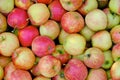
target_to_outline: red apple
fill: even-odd
[[[87,68],[83,63],[83,62],[77,59],[71,59],[67,64],[64,69],[64,74],[66,79],[69,80],[85,80],[87,78],[87,74],[88,74]]]
[[[41,75],[38,64],[37,64],[35,65],[34,65],[30,71],[31,71],[32,75],[36,76],[40,76]]]
[[[22,46],[26,47],[31,46],[33,39],[39,35],[39,32],[37,28],[33,26],[28,26],[20,30],[18,30],[18,37],[20,42]]]
[[[65,15],[66,11],[61,5],[59,1],[60,0],[54,0],[53,2],[48,5],[48,7],[50,11],[51,15],[50,18],[56,21],[60,21],[64,13]]]
[[[37,56],[41,57],[49,54],[53,54],[51,53],[55,51],[55,44],[53,40],[46,36],[38,36],[35,38],[34,39],[32,42],[32,50],[36,56]]]
[[[69,12],[65,13],[62,17],[61,22],[62,27],[66,32],[71,33],[75,33],[80,31],[84,26],[84,20],[82,16],[77,12]]]
[[[36,77],[32,80],[52,80],[49,78],[45,77],[41,75]]]
[[[2,80],[4,76],[4,70],[2,66],[0,64],[0,80]]]
[[[53,0],[37,0],[38,3],[50,4]]]

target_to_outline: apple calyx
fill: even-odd
[[[1,36],[0,39],[1,37],[0,42],[1,42],[5,40],[5,36]]]
[[[61,50],[56,50],[61,54],[65,53]]]
[[[84,56],[87,56],[89,59],[91,56],[91,54],[87,54]]]

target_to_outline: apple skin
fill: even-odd
[[[23,47],[27,47],[31,46],[33,39],[39,35],[39,33],[38,29],[34,26],[30,25],[32,26],[28,26],[22,29],[18,30],[18,37],[20,42]]]
[[[61,21],[61,19],[64,13],[65,14],[67,12],[61,5],[59,1],[60,0],[54,0],[53,2],[48,5],[48,7],[50,11],[51,14],[50,19],[57,21]]]
[[[104,62],[104,55],[102,51],[103,50],[98,49],[100,48],[90,47],[92,48],[89,48],[85,51],[84,56],[84,63],[87,67],[92,68],[100,68]]]
[[[97,0],[91,0],[93,1],[89,0],[84,0],[84,1],[81,7],[79,7],[78,11],[83,15],[85,16],[86,14],[93,10],[98,8],[98,5]]]
[[[120,5],[119,4],[120,0],[110,0],[109,3],[109,9],[113,12],[119,15],[120,15]]]
[[[2,66],[0,66],[0,80],[2,80],[4,76],[4,70]]]
[[[14,8],[8,15],[7,21],[10,26],[10,27],[14,28],[21,29],[27,26],[27,25],[29,21],[26,19],[28,19],[28,15],[26,11],[22,9],[18,8]]]
[[[86,43],[86,41],[84,37],[79,34],[75,33],[77,34],[72,34],[68,35],[63,44],[63,47],[67,53],[71,55],[75,55],[82,54],[85,49]]]
[[[12,33],[8,32],[3,32],[5,33],[1,33],[0,36],[0,54],[4,56],[12,56],[13,51],[19,47],[20,45],[19,46],[19,41],[16,35]]]
[[[14,0],[1,0],[0,3],[0,12],[6,14],[7,14],[12,11],[12,10],[14,7]]]
[[[38,66],[40,67],[38,67],[41,74],[42,75],[49,78],[53,77],[58,74],[61,69],[61,64],[60,60],[59,60],[53,56],[51,55],[47,55],[43,57],[39,60]]]
[[[115,26],[119,24],[120,20],[120,16],[116,14],[111,12],[109,9],[110,8],[107,8],[103,9],[103,10],[106,15],[107,15],[108,23],[106,30],[107,29],[111,29]]]
[[[107,16],[106,15],[102,10],[98,9],[95,9],[91,11],[85,16],[85,20],[86,24],[88,27],[89,28],[94,31],[98,31],[103,30],[107,27]]]
[[[60,32],[60,28],[58,23],[56,21],[52,20],[48,20],[45,24],[41,25],[40,24],[39,31],[42,36],[47,36],[51,38],[53,40],[57,38]]]
[[[120,25],[116,25],[118,26],[114,26],[111,30],[110,32],[113,43],[118,44],[116,43],[120,43]]]
[[[1,20],[0,25],[0,33],[5,32],[7,28],[7,21],[5,16],[1,13],[0,14],[0,22]]]
[[[30,49],[26,47],[21,47],[17,48],[13,53],[12,56],[12,60],[15,66],[19,69],[28,70],[32,68],[34,64],[35,60],[35,56],[31,49]]]
[[[112,46],[112,42],[111,37],[109,32],[105,30],[101,30],[103,31],[99,31],[94,34],[91,39],[92,41],[92,46],[95,47],[99,48],[104,51],[109,50]]]
[[[32,75],[36,76],[40,76],[41,75],[38,64],[37,64],[35,65],[34,65],[30,71],[31,71]]]
[[[114,62],[110,70],[110,74],[112,78],[112,80],[120,80],[120,73],[119,75],[120,71],[120,61],[119,60],[115,62]]]
[[[38,3],[50,4],[53,0],[37,0]]]
[[[77,12],[67,12],[62,16],[61,21],[61,25],[64,30],[68,33],[75,33],[80,31],[84,26],[84,20],[82,16],[80,16],[82,15]]]
[[[64,73],[66,80],[85,80],[88,74],[87,68],[83,63],[83,62],[77,59],[71,59],[66,65],[64,69]]]
[[[52,80],[49,78],[45,77],[41,75],[36,77],[32,80]]]
[[[35,4],[34,4],[29,7],[27,13],[28,11],[28,15],[30,19],[31,23],[32,24],[38,26],[43,24],[49,19],[50,15],[49,9],[48,8],[45,4],[41,3],[37,3]],[[41,14],[42,16],[40,16]],[[43,15],[44,15],[45,16],[43,16]]]
[[[61,61],[61,64],[64,64],[68,62],[68,61],[71,57],[71,55],[70,55],[64,50],[63,45],[56,45],[56,49],[55,50],[52,54],[52,55]]]
[[[46,36],[38,36],[35,38],[34,39],[32,42],[32,50],[36,56],[41,57],[49,54],[53,54],[51,53],[55,51],[55,42],[53,40]]]
[[[96,69],[90,69],[87,79],[88,80],[107,80],[107,75],[104,69],[100,68]]]
[[[60,2],[63,8],[68,11],[74,11],[78,9],[82,4],[83,3],[82,0],[60,0]]]

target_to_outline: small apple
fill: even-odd
[[[97,0],[98,4],[98,8],[103,9],[108,6],[109,0]]]
[[[87,68],[83,63],[83,62],[77,59],[71,59],[66,65],[64,69],[64,73],[66,80],[85,80],[87,77],[88,73]]]
[[[99,9],[95,9],[91,11],[85,16],[85,21],[88,27],[89,28],[94,31],[104,30],[107,26],[107,18],[106,14],[101,10]]]
[[[61,19],[64,13],[65,14],[67,12],[61,5],[59,0],[54,0],[53,2],[48,5],[48,7],[50,11],[51,15],[50,18],[53,20],[57,21],[61,21]]]
[[[87,67],[92,68],[100,68],[104,62],[104,55],[102,51],[103,50],[98,49],[100,48],[90,47],[92,48],[89,48],[85,51],[84,56],[84,62]]]
[[[5,16],[1,13],[0,14],[0,33],[5,32],[7,28],[7,21]]]
[[[95,47],[99,48],[104,51],[109,50],[112,46],[112,42],[111,37],[109,32],[105,30],[103,30],[98,32],[97,32],[93,35],[91,39],[92,41],[92,46]]]
[[[63,44],[63,47],[67,53],[71,55],[75,55],[82,54],[85,49],[86,43],[86,41],[84,37],[79,34],[75,33],[77,34],[72,34],[68,35]]]
[[[4,76],[4,71],[2,66],[0,64],[0,80],[2,80]]]
[[[50,4],[53,0],[37,0],[38,3]]]
[[[35,38],[34,39],[32,42],[32,50],[36,56],[37,56],[41,57],[49,54],[53,54],[51,53],[55,51],[55,42],[53,40],[46,36],[38,36]]]
[[[45,77],[41,75],[36,77],[32,80],[52,80],[49,78]]]
[[[30,19],[31,23],[32,24],[38,26],[45,23],[49,18],[50,17],[50,13],[48,8],[45,4],[41,3],[37,3],[32,5],[28,8],[27,12],[28,10],[28,15]]]
[[[60,0],[60,2],[63,8],[68,11],[74,11],[78,9],[82,4],[83,3],[82,0]]]
[[[0,36],[0,54],[4,56],[11,56],[14,50],[18,48],[20,45],[19,46],[19,41],[16,35],[12,33],[8,32],[3,32],[5,33],[1,33]]]
[[[67,12],[62,16],[61,21],[61,25],[64,30],[69,33],[75,33],[80,31],[84,26],[84,20],[82,16],[80,16],[82,15],[77,12]]]
[[[56,21],[52,20],[48,20],[45,24],[41,25],[40,24],[39,31],[42,36],[47,36],[51,38],[53,40],[57,38],[60,32],[60,28],[58,23]]]
[[[38,29],[34,26],[28,26],[22,29],[18,30],[18,37],[20,42],[23,47],[27,47],[31,46],[33,39],[39,35],[39,33]]]

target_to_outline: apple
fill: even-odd
[[[21,47],[17,48],[13,53],[12,56],[12,60],[15,66],[20,69],[27,70],[31,69],[33,67],[35,60],[35,56],[31,49],[30,49],[26,47]]]
[[[61,21],[61,25],[64,30],[68,33],[75,33],[80,31],[84,26],[84,20],[82,16],[81,17],[81,13],[80,15],[79,13],[75,11],[76,12],[67,12],[62,16]]]
[[[68,35],[63,44],[63,47],[67,53],[71,55],[75,55],[82,54],[85,49],[86,43],[86,41],[84,37],[79,34],[75,33],[77,34],[72,34]]]
[[[120,15],[120,5],[119,4],[120,0],[111,0],[109,1],[109,5],[108,5],[110,10],[115,13],[119,15]]]
[[[49,4],[48,7],[49,9],[51,14],[50,19],[57,21],[61,21],[61,19],[64,13],[65,14],[67,12],[61,5],[59,0],[55,0]]]
[[[94,31],[98,31],[103,30],[107,27],[107,16],[106,15],[102,10],[98,9],[95,9],[91,11],[85,16],[85,20],[86,24],[88,27],[89,28]]]
[[[26,11],[22,9],[18,8],[14,8],[8,15],[7,21],[10,26],[11,27],[17,29],[15,28],[20,29],[21,29],[27,26],[28,22],[29,22],[28,19],[28,15]]]
[[[3,32],[5,33],[1,33],[0,36],[0,54],[4,56],[12,56],[12,54],[16,48],[17,49],[20,45],[19,44],[19,41],[16,35],[12,33],[8,32]]]
[[[99,48],[104,51],[109,50],[112,46],[112,42],[111,37],[109,32],[105,30],[101,30],[103,31],[99,31],[94,34],[91,39],[92,41],[92,46],[95,47]]]
[[[29,0],[15,0],[15,3],[16,7],[26,10],[30,7],[31,3],[31,1]]]
[[[17,69],[11,73],[11,75],[10,80],[32,80],[32,77],[29,72],[24,70]]]
[[[87,25],[80,31],[80,34],[85,37],[86,41],[90,41],[92,36],[96,33],[95,32],[88,28]]]
[[[60,2],[63,8],[68,11],[74,11],[78,9],[82,4],[83,3],[82,0],[60,0]]]
[[[104,62],[104,53],[102,52],[103,51],[98,48],[92,47],[90,48],[89,48],[85,51],[84,56],[84,63],[87,67],[92,68],[100,68]]]
[[[120,69],[120,61],[119,60],[115,62],[114,62],[110,70],[110,73],[112,80],[120,80],[120,73],[119,75]]]
[[[32,80],[52,80],[49,78],[45,77],[41,75],[36,77]]]
[[[64,50],[63,45],[56,45],[55,51],[51,54],[62,62],[60,63],[63,64],[64,64],[68,62],[71,57],[71,55],[70,55]]]
[[[31,26],[28,26],[22,29],[18,30],[18,37],[20,42],[23,47],[27,47],[31,46],[33,39],[39,35],[39,33],[38,29],[34,26],[30,25]]]
[[[0,64],[0,80],[2,80],[4,76],[4,70],[2,66]]]
[[[117,44],[118,43],[120,42],[120,36],[119,38],[120,34],[120,25],[117,25],[113,27],[110,32],[113,43]]]
[[[69,34],[70,33],[65,32],[62,28],[58,37],[59,43],[62,44],[63,44],[66,38]]]
[[[0,12],[5,14],[9,14],[7,13],[11,12],[14,7],[14,0],[0,0]]]
[[[64,73],[66,80],[85,80],[87,77],[88,73],[87,68],[83,63],[83,62],[77,59],[71,59],[66,65],[64,69]]]
[[[52,20],[48,20],[45,24],[41,25],[40,24],[39,31],[42,36],[47,36],[51,38],[53,40],[57,38],[60,32],[60,28],[58,23],[56,21]]]
[[[37,0],[38,3],[50,4],[53,0]]]
[[[53,56],[51,55],[45,55],[47,56],[43,56],[39,61],[38,66],[40,67],[38,67],[41,74],[42,75],[46,77],[51,78],[58,74],[61,69],[61,64],[60,60],[59,60]]]
[[[104,69],[100,68],[96,69],[90,69],[87,79],[88,80],[107,80],[107,75]]]
[[[78,60],[84,61],[84,54],[80,54],[78,55],[74,55],[73,54],[72,59],[80,59]]]
[[[116,14],[111,12],[109,9],[110,8],[106,8],[103,10],[104,12],[107,16],[108,22],[106,30],[107,29],[111,29],[115,26],[119,24],[120,20],[120,16]]]
[[[27,11],[28,13],[29,18],[31,22],[31,24],[38,26],[45,23],[49,18],[50,17],[50,13],[48,8],[45,4],[41,3],[38,3],[34,4],[29,7]]]
[[[34,39],[32,42],[32,50],[36,56],[42,57],[49,54],[53,54],[51,53],[55,51],[55,42],[53,40],[46,36],[38,36],[35,38]]]
[[[82,6],[78,8],[78,10],[81,14],[85,16],[86,14],[93,10],[98,8],[98,4],[97,0],[91,0],[93,1],[89,0],[83,0],[83,2]]]
[[[1,13],[0,14],[0,33],[5,32],[7,29],[7,21],[5,16]]]
[[[37,64],[35,65],[34,65],[30,71],[32,74],[32,75],[36,76],[40,76],[41,75],[38,64]]]
[[[97,0],[98,4],[98,8],[103,9],[108,6],[109,0]]]

